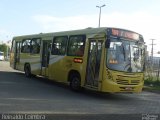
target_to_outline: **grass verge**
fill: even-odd
[[[145,80],[143,90],[154,92],[156,92],[160,93],[160,81],[155,80],[157,81],[149,80]]]

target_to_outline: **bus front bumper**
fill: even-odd
[[[110,80],[104,80],[101,88],[102,93],[103,92],[118,93],[116,92],[125,93],[140,93],[142,91],[143,85],[145,83],[142,82],[137,85],[121,85],[114,82]]]

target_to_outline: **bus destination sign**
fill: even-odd
[[[132,32],[119,29],[115,29],[113,28],[111,32],[112,34],[112,35],[126,38],[135,40],[139,40],[139,34]]]

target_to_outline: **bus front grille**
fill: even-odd
[[[131,84],[134,85],[138,85],[140,82],[140,80],[131,80]]]
[[[116,79],[116,83],[118,84],[125,85],[138,85],[140,82],[140,80],[128,80]]]

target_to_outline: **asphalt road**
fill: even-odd
[[[153,115],[157,116],[156,120],[160,119],[160,94],[149,92],[144,91],[139,94],[105,94],[97,93],[86,90],[77,93],[70,90],[68,86],[53,82],[43,78],[37,77],[30,78],[26,78],[22,72],[16,71],[9,67],[9,62],[0,61],[0,113],[15,114],[45,114],[56,115],[59,119],[59,115],[73,115],[79,116],[78,118],[85,117],[83,116],[91,115],[91,119],[95,118],[94,114],[95,115],[112,115],[111,118],[117,116],[117,120],[120,119],[118,115],[126,117],[126,116],[134,118],[137,115],[141,120],[144,115]],[[75,116],[71,118],[74,119]],[[147,119],[142,119],[145,120]]]

